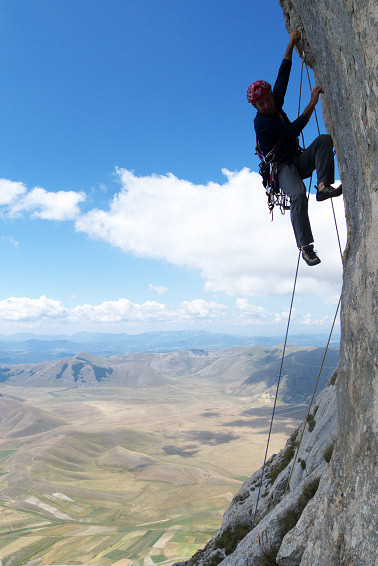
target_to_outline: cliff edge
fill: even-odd
[[[305,59],[313,68],[317,82],[323,84],[325,92],[322,101],[324,119],[328,133],[333,136],[343,185],[348,231],[348,240],[345,252],[341,318],[341,356],[337,388],[338,428],[337,440],[330,468],[324,482],[328,482],[328,488],[318,502],[318,510],[314,525],[300,564],[306,566],[341,564],[345,566],[355,564],[370,566],[376,562],[377,537],[376,511],[377,495],[376,469],[377,439],[377,383],[375,377],[377,340],[377,302],[376,289],[377,255],[377,148],[378,144],[377,125],[378,91],[377,79],[378,45],[378,6],[374,0],[342,0],[302,2],[298,0],[279,0],[289,30],[300,26],[304,31],[305,43]]]
[[[242,487],[225,514],[221,528],[211,541],[187,562],[187,566],[265,566],[269,564],[283,566],[372,566],[376,564],[377,534],[376,512],[377,504],[377,486],[376,475],[378,394],[376,377],[377,321],[376,275],[377,271],[377,149],[378,145],[377,122],[378,94],[377,76],[378,50],[378,6],[375,0],[280,0],[288,31],[299,28],[303,30],[303,43],[298,51],[314,71],[317,83],[325,86],[322,98],[323,115],[327,130],[334,140],[343,187],[348,233],[348,240],[343,259],[344,268],[341,317],[341,357],[339,366],[328,386],[317,399],[312,414],[312,420],[306,427],[297,460],[293,461],[298,434],[293,435],[282,452],[267,463],[255,529],[251,530],[253,514],[261,472],[257,471]],[[284,493],[291,465],[294,469],[288,495]]]

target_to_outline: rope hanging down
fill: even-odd
[[[291,301],[284,343],[274,402],[270,424],[267,443],[259,486],[255,508],[253,517],[251,531],[255,526],[258,507],[265,470],[269,445],[274,419],[275,412],[278,398],[278,394],[281,378],[291,318],[301,254],[301,250],[299,250]],[[293,459],[293,463],[289,477],[285,488],[284,497],[289,489],[290,482],[303,437],[305,429],[322,371],[336,320],[341,302],[341,296],[340,296],[334,317],[331,329],[321,365],[309,407],[303,427],[300,439]],[[312,90],[311,82],[307,65],[302,59],[298,112],[299,117],[300,113],[301,97],[302,89],[303,67],[305,64],[310,90]],[[340,254],[342,260],[342,251],[339,234],[332,197],[331,200],[332,208]],[[317,116],[315,108],[314,112],[318,131],[318,135],[320,135],[320,130]],[[309,198],[312,180],[311,175],[308,191],[307,198]],[[305,146],[304,142],[303,131],[302,136],[303,146]]]
[[[293,462],[285,490],[284,495],[285,496],[289,488],[292,475],[304,434],[305,429],[310,413],[322,371],[332,335],[341,303],[341,296],[340,296],[334,317],[324,354],[318,376],[315,385],[314,390],[306,416],[299,441],[294,455]],[[342,261],[343,256],[337,222],[334,208],[333,199],[331,198],[331,203],[337,238],[341,259]],[[303,65],[305,64],[310,90],[311,92],[312,86],[307,65],[302,59],[301,81],[302,79]],[[315,115],[318,132],[320,136],[320,130],[317,116],[315,108]]]
[[[275,411],[277,403],[279,387],[282,374],[282,371],[285,354],[290,323],[295,293],[295,290],[299,267],[300,257],[300,251],[299,253],[297,263],[296,271],[294,280],[294,284],[291,301],[289,313],[284,344],[282,356],[276,391],[272,414],[266,449],[264,459],[258,493],[257,500],[252,523],[252,531],[255,525],[255,522],[261,490],[265,469],[270,439],[272,430]]]
[[[310,413],[320,378],[329,346],[335,323],[341,302],[341,296],[340,296],[335,314],[326,347],[317,379],[313,393],[303,426],[300,438],[293,458],[293,462],[285,490],[284,495],[285,496],[289,488],[290,482],[292,476],[299,451],[303,438],[305,429]]]
[[[338,227],[335,212],[333,201],[332,197],[330,200],[331,202],[332,209],[334,220],[336,231],[338,243],[340,254],[342,260],[343,254],[340,241],[340,240]],[[302,60],[301,73],[301,83],[302,81],[303,67],[305,64],[310,91],[311,93],[312,87],[311,81],[310,77],[308,67],[304,60]],[[316,110],[316,106],[314,109],[314,114],[317,126],[318,135],[320,135],[320,129]],[[299,103],[298,114],[299,116],[300,106],[300,100]],[[302,132],[302,140],[303,138],[303,130]],[[300,88],[300,93],[301,91],[301,86]]]

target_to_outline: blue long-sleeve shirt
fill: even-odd
[[[289,59],[283,59],[279,69],[277,78],[273,89],[273,93],[276,111],[271,115],[262,114],[258,112],[254,120],[254,125],[257,138],[262,152],[265,156],[270,152],[279,141],[280,143],[275,152],[277,161],[280,162],[291,160],[298,151],[298,136],[309,121],[303,114],[291,123],[286,114],[282,109],[289,79],[292,63]]]

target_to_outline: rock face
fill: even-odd
[[[325,124],[334,141],[343,185],[348,231],[348,240],[344,258],[344,273],[341,318],[341,355],[336,386],[330,385],[317,399],[316,427],[310,432],[307,424],[300,450],[297,456],[288,495],[283,494],[292,462],[275,477],[274,471],[291,461],[297,440],[292,437],[283,452],[271,459],[266,468],[257,518],[257,526],[251,531],[253,512],[261,471],[256,472],[243,486],[226,513],[220,530],[212,541],[187,562],[187,566],[239,566],[275,564],[282,566],[372,566],[376,564],[377,534],[376,514],[377,502],[376,472],[378,395],[375,376],[377,340],[377,299],[376,295],[377,247],[377,119],[378,97],[377,70],[378,6],[375,0],[279,0],[284,14],[288,30],[299,28],[303,29],[303,46],[300,51],[308,65],[313,68],[317,83],[325,86],[322,101]],[[334,435],[336,440],[331,460],[327,464]]]
[[[366,566],[375,564],[377,543],[375,515],[377,488],[375,466],[377,450],[376,437],[378,413],[375,376],[377,337],[376,288],[377,252],[377,117],[378,97],[377,70],[378,6],[374,0],[315,0],[308,2],[280,0],[288,28],[302,27],[306,40],[305,57],[313,68],[317,82],[323,84],[325,92],[323,101],[324,117],[327,129],[334,139],[343,186],[348,228],[348,243],[344,258],[344,274],[341,318],[342,332],[338,387],[338,435],[331,467],[324,480],[329,486],[319,504],[314,526],[300,564],[305,565],[357,564]]]
[[[282,561],[277,564],[294,566],[299,563],[311,534],[320,496],[329,485],[322,486],[323,478],[330,467],[329,463],[337,433],[336,372],[326,388],[321,392],[312,408],[306,426],[302,425],[289,439],[284,450],[270,459],[266,465],[262,482],[261,479],[262,471],[258,470],[251,478],[245,482],[224,516],[221,528],[214,539],[209,542],[204,550],[199,551],[187,562],[187,566],[215,566],[219,564],[223,566],[259,566],[263,564],[276,564],[277,551],[280,550]],[[256,527],[251,531],[257,500],[259,498],[258,509],[255,522]],[[263,562],[270,558],[275,560],[272,562]]]

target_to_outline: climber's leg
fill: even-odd
[[[331,186],[334,181],[334,167],[333,144],[331,136],[327,134],[323,134],[316,138],[312,144],[294,159],[295,164],[302,179],[309,177],[316,169],[318,182],[316,200],[321,201],[332,197],[336,197],[342,194],[342,189],[341,185],[335,188]]]
[[[308,245],[314,241],[308,215],[308,203],[305,186],[294,164],[292,163],[282,167],[279,172],[279,184],[283,191],[290,199],[290,206],[291,220],[298,248]]]
[[[299,174],[302,179],[310,177],[315,169],[317,173],[317,183],[323,183],[327,186],[332,184],[334,181],[334,167],[333,144],[331,136],[327,134],[323,134],[316,138],[308,148],[294,158],[294,162],[297,168]]]

